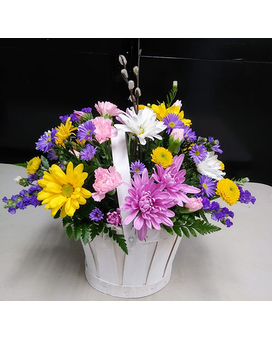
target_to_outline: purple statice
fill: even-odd
[[[92,108],[88,107],[86,108],[82,108],[81,111],[85,113],[91,113],[92,112]]]
[[[53,144],[55,140],[55,136],[57,132],[57,131],[55,128],[50,131],[45,132],[39,139],[37,143],[36,144],[36,149],[41,151],[45,153],[46,152],[47,152],[52,148],[54,144]]]
[[[108,212],[107,215],[107,223],[113,224],[115,228],[119,225],[121,226],[122,224],[121,213],[120,215],[121,210],[118,208],[117,207],[116,211],[112,212]]]
[[[88,161],[92,159],[94,156],[97,150],[97,147],[92,146],[91,144],[87,144],[85,148],[80,152],[81,159],[84,160]]]
[[[42,203],[37,199],[37,193],[42,189],[38,184],[31,186],[28,190],[24,189],[20,191],[19,195],[14,195],[9,199],[6,197],[3,198],[3,202],[6,203],[5,208],[7,208],[9,213],[14,214],[15,214],[17,209],[24,210],[27,206],[32,205],[36,207]]]
[[[227,227],[231,227],[233,224],[233,222],[229,221],[231,220],[227,218],[225,221],[225,223]]]
[[[60,119],[62,123],[65,123],[69,117],[69,115],[65,115],[63,116],[59,116],[59,120]]]
[[[34,174],[32,174],[28,175],[27,179],[29,184],[31,184],[35,181],[38,180],[38,174],[36,173]]]
[[[86,122],[79,125],[77,133],[77,138],[78,136],[79,141],[88,140],[92,141],[92,135],[93,135],[95,130],[95,126],[93,122],[90,120]]]
[[[3,202],[6,203],[7,203],[8,199],[5,195],[2,199]]]
[[[220,145],[218,140],[216,139],[215,141],[213,137],[208,137],[208,141],[211,145],[211,149],[215,152],[221,154],[224,152],[220,149]]]
[[[202,201],[203,207],[201,207],[205,210],[210,210],[210,200],[206,197],[202,197]]]
[[[93,221],[97,222],[103,219],[104,216],[102,212],[99,208],[96,207],[96,209],[95,207],[89,215],[90,220]]]
[[[130,172],[134,174],[139,173],[137,174],[142,174],[144,169],[145,169],[145,165],[141,162],[140,161],[139,159],[138,161],[136,161],[132,163],[131,162]]]
[[[8,209],[8,212],[11,214],[15,214],[16,212],[16,208],[15,208],[12,206],[11,205]]]
[[[37,183],[36,185],[32,185],[28,190],[28,193],[31,195],[36,194],[42,190],[42,189]]]
[[[63,124],[66,122],[69,117],[71,121],[71,122],[75,122],[79,120],[78,119],[77,116],[73,113],[69,115],[59,116],[59,118]]]
[[[161,224],[172,227],[173,223],[170,217],[174,217],[175,213],[171,210],[169,208],[173,206],[173,201],[170,195],[162,190],[162,185],[155,183],[153,177],[149,178],[147,169],[144,169],[142,176],[136,173],[133,180],[130,181],[132,185],[129,190],[129,194],[125,199],[125,204],[121,208],[122,210],[129,211],[129,213],[125,219],[123,224],[127,225],[133,221],[133,224],[138,233],[139,240],[143,240],[147,234],[147,230],[153,227],[159,231],[161,228]]]
[[[26,207],[23,202],[24,201],[19,201],[16,203],[16,207],[22,210],[26,209]]]
[[[243,186],[238,186],[240,193],[239,201],[246,204],[250,203],[254,204],[256,200],[256,198],[255,197],[251,195],[251,193],[247,190],[244,191],[242,187]]]
[[[203,175],[201,175],[200,178],[200,183],[201,193],[206,195],[208,197],[212,197],[214,195],[217,183],[212,180],[212,179],[207,176]]]
[[[166,126],[167,126],[166,133],[170,134],[173,128],[174,129],[182,129],[184,125],[182,121],[180,120],[178,115],[174,113],[169,113],[168,115],[163,118],[163,121]]]
[[[192,158],[195,163],[198,163],[205,160],[207,155],[207,151],[204,145],[200,144],[201,145],[194,144],[190,150],[189,153],[190,157]]]
[[[209,209],[211,212],[211,219],[215,221],[219,221],[229,227],[233,224],[229,218],[233,218],[234,217],[234,213],[227,208],[226,207],[220,208],[219,204],[213,205],[212,203],[211,205]],[[213,202],[213,203],[217,203],[218,202]]]

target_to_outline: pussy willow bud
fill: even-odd
[[[128,81],[128,88],[129,90],[133,90],[134,88],[134,82],[135,81],[132,80]]]
[[[139,70],[138,66],[134,66],[133,71],[136,76],[138,76]]]
[[[135,90],[135,95],[136,97],[140,97],[141,95],[141,91],[139,87],[138,86]]]
[[[127,63],[127,61],[124,55],[119,55],[119,63],[123,66],[125,67]]]
[[[122,74],[123,78],[128,79],[128,73],[126,69],[122,69],[121,72],[121,76]]]

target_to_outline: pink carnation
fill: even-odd
[[[109,139],[114,137],[117,136],[117,129],[112,126],[112,120],[108,118],[98,117],[97,117],[91,121],[95,124],[95,129],[94,131],[96,140],[101,144]]]
[[[200,197],[198,198],[189,198],[190,201],[189,202],[185,204],[185,207],[189,209],[189,211],[193,212],[199,210],[203,207],[202,198]]]
[[[98,100],[98,104],[95,104],[96,111],[97,110],[100,114],[101,115],[107,115],[105,114],[112,116],[116,116],[120,114],[118,113],[122,113],[121,112],[116,105],[111,103],[112,102],[105,101],[107,102],[99,102]]]
[[[104,199],[106,193],[111,191],[121,184],[122,180],[121,176],[116,170],[114,166],[112,166],[108,168],[110,169],[105,169],[100,167],[98,168],[94,171],[95,175],[95,181],[93,185],[93,186],[96,191],[96,192],[92,194],[92,196],[94,200],[99,202],[103,199]]]
[[[175,100],[177,101],[173,104],[171,105],[174,106],[179,106],[181,108],[182,107],[182,103],[181,100]]]

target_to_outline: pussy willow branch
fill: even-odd
[[[136,77],[137,82],[137,86],[139,89],[139,81],[140,65],[140,61],[142,49],[141,51],[140,46],[140,38],[138,38],[138,64],[137,62],[138,69],[138,73]],[[136,98],[137,114],[138,112],[139,100],[139,96],[137,96]]]

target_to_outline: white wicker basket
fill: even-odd
[[[147,236],[144,241],[139,241],[135,228],[131,224],[119,229],[120,232],[124,234],[128,248],[128,256],[124,253],[117,243],[107,236],[99,235],[91,242],[86,245],[83,244],[86,260],[85,274],[87,280],[92,287],[102,292],[113,296],[131,298],[143,297],[154,293],[160,290],[169,282],[174,258],[180,242],[181,238],[175,235],[171,235],[164,230],[148,230]],[[112,139],[112,150],[113,162],[117,170],[121,175],[124,182],[130,183],[130,171],[125,136],[124,132],[118,130],[118,136]],[[118,200],[120,206],[125,202],[124,200],[128,193],[128,185],[122,184],[117,189]],[[121,213],[123,221],[127,215],[128,212],[122,211]]]

